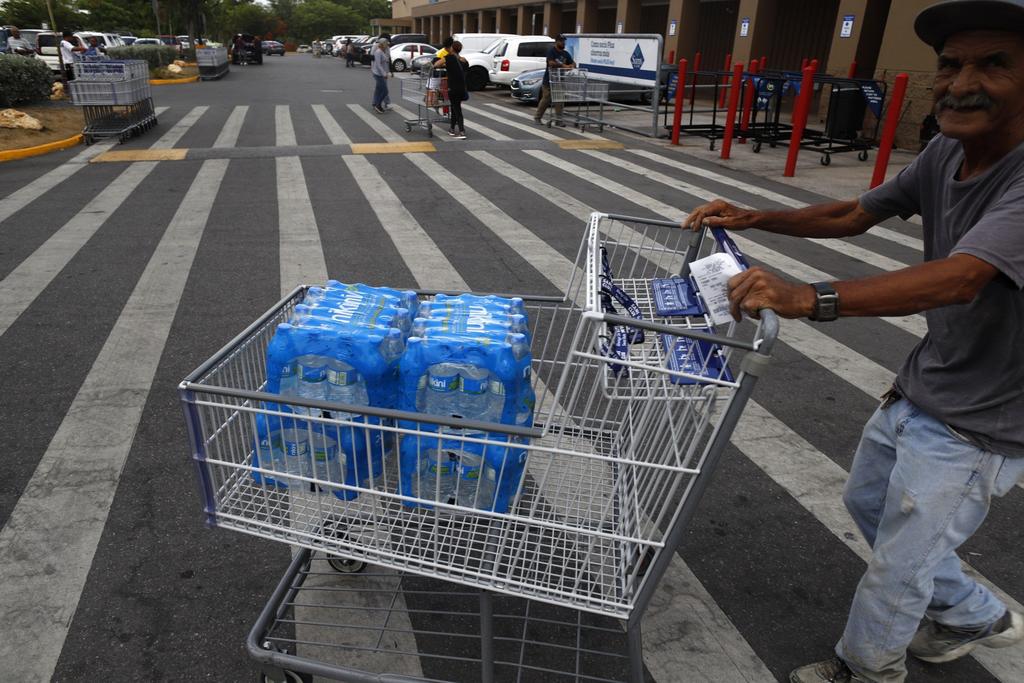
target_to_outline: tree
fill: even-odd
[[[350,8],[325,0],[306,0],[295,7],[290,26],[292,36],[304,42],[320,37],[356,32],[365,22],[357,13]]]
[[[82,27],[83,16],[66,0],[53,0],[53,12],[57,27],[51,26],[51,20],[44,0],[6,0],[0,7],[0,14],[3,18],[2,23],[23,27],[38,27],[44,24],[53,28],[66,29],[78,29]]]
[[[225,18],[226,23],[221,29],[226,29],[228,33],[247,33],[255,35],[263,35],[270,29],[271,21],[271,14],[260,5],[246,3],[236,5],[230,9]]]

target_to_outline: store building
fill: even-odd
[[[520,34],[595,33],[659,33],[665,38],[663,59],[685,57],[692,60],[694,53],[701,52],[701,69],[722,69],[728,54],[734,63],[766,58],[769,69],[797,70],[805,58],[818,60],[821,71],[840,76],[848,75],[852,64],[857,77],[884,80],[891,86],[896,73],[905,72],[912,78],[896,144],[916,149],[921,122],[931,109],[931,82],[936,61],[933,50],[919,41],[912,30],[915,15],[935,0],[572,0],[524,3],[520,0],[398,0],[392,5],[396,19],[409,19],[412,31],[425,33],[432,42],[440,42],[444,36],[460,32],[504,32]]]

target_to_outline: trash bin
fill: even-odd
[[[828,116],[826,123],[826,136],[834,140],[855,140],[859,138],[866,113],[866,103],[860,87],[855,81],[842,81],[834,84],[832,88]]]

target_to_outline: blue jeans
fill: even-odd
[[[956,551],[980,526],[988,513],[991,497],[1005,495],[1024,474],[1024,458],[1007,458],[976,447],[904,398],[885,408],[879,408],[865,426],[844,493],[844,502],[874,554],[857,588],[843,635],[835,652],[866,680],[888,683],[906,679],[905,652],[924,615],[947,626],[966,628],[982,627],[1000,618],[1007,607],[987,589],[963,573]]]
[[[375,85],[372,104],[375,107],[381,107],[384,102],[388,99],[388,94],[387,77],[382,76],[373,75]]]

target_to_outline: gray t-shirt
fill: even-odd
[[[875,217],[922,215],[925,261],[938,260],[954,254],[970,254],[998,268],[1000,272],[970,304],[944,306],[925,312],[929,331],[911,353],[898,373],[897,386],[910,401],[989,451],[1009,456],[1024,457],[1024,143],[983,173],[964,182],[956,179],[964,156],[960,142],[940,135],[898,176],[859,198],[863,208]]]

